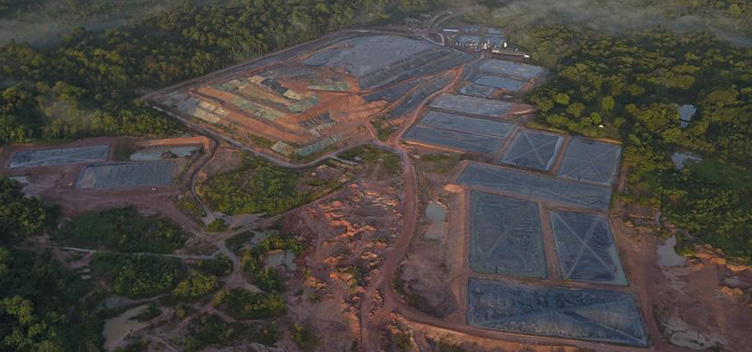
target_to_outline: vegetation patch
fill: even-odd
[[[206,229],[211,232],[220,232],[228,230],[228,226],[223,219],[219,218],[218,218],[209,223],[206,227]]]
[[[262,325],[256,324],[234,323],[228,323],[218,316],[214,315],[203,314],[194,318],[188,328],[189,332],[185,338],[183,345],[186,351],[192,352],[202,350],[209,346],[227,347],[244,341],[249,342],[257,342],[267,346],[271,346],[275,345],[278,339],[278,332],[275,324]]]
[[[178,283],[172,292],[172,296],[179,299],[196,299],[208,295],[217,289],[220,284],[217,276],[199,273],[193,273],[190,277]]]
[[[222,175],[214,176],[199,186],[198,191],[201,197],[205,199],[212,208],[229,215],[263,213],[267,215],[275,215],[315,199],[328,193],[340,184],[340,175],[322,179],[317,173],[283,168],[274,165],[265,159],[251,154],[245,154],[243,159],[242,166],[237,170]]]
[[[388,140],[392,133],[398,129],[398,127],[392,124],[388,119],[383,118],[379,118],[372,121],[372,125],[377,128],[377,137],[380,141],[384,141]]]
[[[149,345],[149,341],[147,338],[143,337],[127,344],[126,346],[119,347],[114,350],[117,352],[139,352],[146,351]]]
[[[233,252],[233,253],[240,254],[244,246],[246,246],[255,235],[252,231],[247,231],[236,235],[230,238],[225,241],[227,248]]]
[[[175,258],[168,258],[154,255],[138,254],[131,255],[119,254],[96,254],[92,257],[91,266],[95,274],[103,278],[108,285],[116,294],[132,298],[139,298],[150,297],[171,290],[182,277],[180,261]]]
[[[242,320],[257,319],[265,319],[280,316],[286,312],[287,308],[284,298],[280,295],[264,293],[256,293],[243,289],[232,289],[234,290],[224,291],[217,295],[214,300],[214,305],[236,319]]]
[[[442,174],[446,174],[454,169],[461,159],[462,155],[453,153],[435,153],[431,154],[420,155],[420,167],[427,172],[433,172]]]
[[[281,236],[275,232],[252,248],[246,249],[241,256],[241,264],[244,270],[250,274],[253,281],[259,288],[267,292],[282,292],[285,288],[281,275],[273,268],[266,268],[264,265],[265,256],[268,252],[276,250],[291,250],[298,256],[306,249],[306,245],[304,241],[295,237]]]
[[[118,208],[88,213],[77,218],[63,229],[60,237],[63,241],[77,246],[96,247],[104,246],[108,249],[123,252],[140,252],[171,253],[185,244],[186,238],[182,230],[167,218],[157,215],[143,216],[132,206]]]
[[[292,330],[291,338],[296,345],[303,351],[313,351],[318,343],[318,339],[315,334],[313,330],[302,325],[298,323],[295,323]]]
[[[91,286],[84,282],[77,276],[67,271],[50,254],[39,254],[5,245],[7,232],[0,232],[0,351],[72,351],[85,350],[87,346],[100,346],[103,342],[102,331],[103,321],[95,312],[94,299],[81,299],[91,290]]]
[[[353,148],[343,152],[338,155],[342,159],[351,161],[362,162],[368,165],[377,165],[384,169],[387,174],[391,176],[396,176],[401,173],[400,158],[395,154],[391,152],[383,150],[371,145],[365,145],[359,147]]]
[[[0,240],[13,234],[26,236],[38,234],[44,229],[50,217],[40,200],[36,198],[26,198],[23,193],[20,184],[13,180],[4,177],[0,177],[0,203],[2,206],[0,209],[0,233],[5,234],[0,236]]]
[[[155,303],[150,303],[142,312],[134,317],[137,321],[143,322],[151,320],[161,315],[162,311]]]
[[[394,345],[401,351],[407,351],[411,350],[412,344],[412,340],[411,342],[412,337],[409,332],[399,332],[393,335],[394,341]]]
[[[137,150],[134,146],[126,140],[121,140],[115,145],[114,156],[114,161],[130,161],[130,156]]]
[[[197,269],[205,274],[209,274],[221,277],[228,275],[232,272],[233,268],[233,263],[231,259],[224,255],[220,253],[216,258],[210,259],[202,259],[197,262]]]
[[[188,193],[183,195],[180,199],[176,201],[176,207],[196,219],[204,218],[207,215],[203,208],[190,193]]]

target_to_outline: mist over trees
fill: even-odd
[[[477,11],[472,16],[482,21],[500,23],[512,30],[520,31],[519,35],[524,35],[528,28],[544,25],[557,24],[578,25],[595,30],[616,33],[626,33],[655,28],[664,28],[677,33],[702,31],[712,33],[718,37],[732,42],[737,45],[752,46],[752,3],[745,0],[729,0],[725,1],[705,0],[582,0],[560,1],[538,0],[514,0],[496,4],[490,1],[480,2],[490,5],[489,11]]]
[[[178,128],[174,121],[165,115],[145,107],[137,98],[148,90],[165,86],[191,77],[195,77],[246,59],[313,39],[328,31],[338,30],[364,18],[370,21],[383,21],[402,13],[429,9],[435,2],[427,0],[372,0],[350,1],[340,0],[318,1],[248,0],[239,5],[195,7],[188,2],[177,8],[140,21],[136,26],[95,32],[79,28],[64,36],[60,44],[50,48],[37,48],[28,43],[12,42],[0,48],[0,73],[6,79],[0,82],[0,144],[31,141],[35,139],[64,139],[103,135],[168,135],[176,133]]]

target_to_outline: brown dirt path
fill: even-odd
[[[405,215],[401,234],[385,260],[380,271],[374,279],[366,292],[361,307],[361,339],[365,351],[379,351],[379,337],[374,331],[380,322],[384,320],[400,301],[396,296],[392,282],[397,267],[404,257],[411,239],[416,229],[418,214],[417,173],[407,151],[399,142],[404,134],[419,118],[427,103],[435,97],[448,91],[462,79],[463,67],[452,70],[456,76],[448,85],[425,99],[412,115],[410,121],[403,126],[401,130],[385,143],[378,140],[371,124],[366,124],[374,144],[383,148],[394,151],[400,156],[404,181],[403,192]],[[383,306],[372,318],[370,310],[373,306],[374,297],[377,292],[383,292],[384,296]]]

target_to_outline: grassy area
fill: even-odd
[[[148,305],[146,309],[139,314],[134,317],[137,321],[142,322],[148,321],[153,319],[161,315],[162,311],[157,305],[157,304],[152,302]]]
[[[150,341],[146,338],[141,338],[137,340],[129,343],[124,346],[119,347],[115,349],[115,352],[138,352],[147,351],[148,346]]]
[[[395,154],[378,148],[371,145],[365,145],[359,147],[353,148],[343,152],[338,155],[341,159],[352,161],[357,161],[362,162],[368,165],[380,165],[390,176],[396,176],[401,173],[400,158]]]
[[[220,232],[224,231],[228,229],[228,226],[223,219],[219,218],[217,218],[207,225],[206,228],[209,232]]]
[[[296,322],[293,327],[293,331],[291,335],[291,338],[296,345],[303,351],[313,351],[318,343],[318,339],[313,330],[302,325]]]
[[[735,189],[752,188],[752,172],[748,169],[738,166],[725,164],[715,159],[708,159],[695,163],[690,163],[687,167],[700,179],[705,182],[729,189]]]
[[[661,199],[663,211],[670,221],[681,228],[688,230],[692,235],[679,235],[679,246],[685,254],[691,253],[695,244],[707,243],[723,251],[728,257],[748,264],[752,262],[752,234],[749,230],[752,226],[752,178],[750,170],[737,165],[731,165],[715,159],[707,159],[702,162],[690,164],[680,172],[676,172],[661,182],[664,186]]]
[[[382,141],[386,141],[390,137],[393,132],[397,130],[397,126],[391,125],[390,121],[383,119],[377,119],[372,122],[372,124],[377,130],[377,138]]]
[[[329,192],[338,186],[341,174],[329,179],[322,179],[310,172],[283,168],[274,165],[262,158],[246,153],[241,167],[237,170],[222,175],[214,176],[199,186],[198,191],[200,196],[205,199],[209,206],[225,214],[231,215],[264,213],[268,215],[276,215],[317,198]]]
[[[401,351],[410,351],[412,346],[411,338],[411,334],[408,332],[400,332],[393,335],[394,337],[394,341],[395,347],[396,347]]]
[[[249,137],[252,142],[256,145],[266,149],[270,149],[275,143],[274,141],[268,139],[261,136],[254,135],[250,135]]]
[[[204,217],[207,215],[203,208],[190,193],[186,193],[181,198],[177,200],[175,204],[178,209],[183,211],[195,219],[199,219]]]
[[[420,155],[420,167],[426,172],[447,173],[454,169],[461,159],[463,157],[459,154],[453,153],[437,153],[433,154]]]
[[[111,250],[123,252],[138,252],[171,253],[185,244],[186,237],[182,230],[168,219],[158,215],[146,216],[140,215],[134,207],[130,206],[88,213],[77,218],[63,228],[59,236],[62,241],[70,245],[94,248],[103,246]]]

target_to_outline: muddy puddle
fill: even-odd
[[[426,238],[435,240],[439,240],[443,239],[446,233],[446,210],[445,206],[440,203],[435,201],[428,202],[426,209],[426,216],[429,220],[430,224],[429,228],[426,234]]]
[[[127,337],[130,332],[138,330],[146,326],[148,323],[136,321],[134,318],[146,309],[149,305],[142,305],[128,310],[116,317],[110,319],[105,322],[103,331],[103,335],[105,338],[105,346],[107,350],[112,350]]]
[[[295,257],[295,253],[290,250],[275,250],[269,252],[265,255],[264,262],[265,267],[270,268],[276,268],[283,267],[289,270],[295,271],[297,268],[294,262]]]
[[[672,236],[665,241],[664,244],[657,246],[658,258],[658,265],[665,268],[670,267],[684,266],[687,260],[682,256],[676,253],[675,248],[677,241],[676,237]]]

